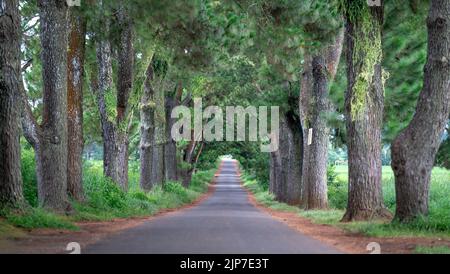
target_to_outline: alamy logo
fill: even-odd
[[[177,106],[172,110],[171,117],[178,120],[173,125],[171,129],[171,136],[174,141],[191,140],[199,141],[203,140],[208,141],[242,141],[261,142],[260,148],[262,152],[273,152],[278,150],[279,120],[279,106],[274,106],[270,107],[270,131],[269,133],[268,121],[269,115],[267,106],[260,106],[257,108],[254,106],[249,106],[245,108],[241,106],[225,106],[225,117],[223,110],[218,106],[209,106],[203,109],[201,98],[194,98],[194,103],[193,118],[189,107],[183,106]],[[224,134],[224,117],[225,119],[226,130]],[[246,129],[248,129],[248,140],[246,137]],[[248,127],[245,125],[248,117]]]
[[[375,6],[381,6],[381,0],[367,0],[367,4],[372,7]]]
[[[70,7],[79,6],[77,7],[81,6],[81,0],[66,0],[68,6]]]

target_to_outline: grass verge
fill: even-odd
[[[19,213],[15,212],[2,212],[3,219],[0,219],[0,235],[7,237],[13,237],[17,230],[11,228],[21,228],[26,229],[45,228],[77,230],[76,222],[83,221],[106,221],[118,218],[140,217],[153,215],[162,210],[176,208],[191,203],[208,190],[208,185],[214,177],[214,170],[199,171],[194,174],[189,188],[185,188],[178,182],[167,182],[162,186],[155,187],[152,191],[146,193],[140,190],[139,183],[138,169],[131,163],[130,168],[130,182],[129,191],[125,192],[113,182],[103,176],[101,164],[95,163],[90,163],[84,167],[83,183],[86,197],[86,201],[82,203],[72,202],[74,213],[68,216],[57,215],[38,207],[31,206]],[[34,201],[36,193],[30,190],[28,195]]]
[[[244,174],[242,178],[245,187],[253,193],[256,200],[261,204],[269,208],[276,210],[293,212],[302,217],[308,218],[313,222],[319,224],[324,224],[334,226],[356,234],[361,234],[372,237],[422,237],[445,238],[450,238],[450,232],[448,218],[444,217],[439,217],[443,212],[447,212],[446,207],[442,208],[434,209],[433,213],[427,218],[422,218],[408,224],[380,222],[373,221],[371,222],[363,222],[341,223],[340,221],[344,213],[344,209],[314,210],[306,211],[298,207],[289,205],[275,201],[275,197],[265,189],[252,177]],[[434,250],[437,252],[445,251],[445,247],[437,248],[428,248],[422,247],[416,252],[427,251],[431,252]],[[442,201],[434,201],[438,204],[442,204]]]

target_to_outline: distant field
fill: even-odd
[[[435,167],[432,172],[432,180],[436,180],[450,184],[450,170],[448,170],[444,168]],[[343,181],[347,181],[348,179],[348,166],[346,165],[337,165],[335,170],[338,176],[338,179]],[[383,166],[382,169],[382,176],[383,182],[389,181],[394,179],[394,175],[391,167],[389,166]]]
[[[432,172],[432,180],[430,190],[429,215],[407,224],[376,222],[364,222],[342,223],[340,221],[344,213],[347,204],[348,186],[348,166],[341,165],[336,167],[335,171],[337,179],[334,183],[329,183],[328,188],[329,210],[317,210],[307,211],[275,201],[273,195],[269,193],[257,184],[256,180],[244,179],[246,181],[245,185],[254,193],[257,200],[263,204],[273,209],[297,212],[302,216],[312,219],[315,223],[334,225],[342,228],[351,232],[358,232],[368,236],[383,237],[437,237],[450,238],[450,170],[442,168],[434,168]],[[391,212],[395,212],[395,187],[393,171],[390,166],[383,166],[382,173],[383,182],[382,183],[384,203]],[[431,249],[427,247],[418,247],[417,253],[447,253],[449,248],[443,247]]]

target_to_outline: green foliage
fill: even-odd
[[[328,185],[328,200],[330,208],[343,209],[345,209],[347,205],[348,190],[348,186],[347,182],[337,179],[333,183]]]
[[[208,182],[209,184],[214,176],[215,170],[216,169],[208,169],[210,170],[198,171],[196,172],[192,178],[191,182],[189,186],[189,189],[193,191],[202,193],[207,191],[208,187]]]
[[[88,202],[90,206],[95,207],[101,209],[123,209],[126,205],[125,200],[126,196],[119,186],[109,178],[104,177],[99,174],[95,172],[86,172],[84,176],[84,180],[83,182],[85,191],[88,198]]]
[[[29,148],[26,148],[21,150],[21,168],[23,184],[23,192],[25,199],[31,207],[38,207],[37,188],[37,178],[35,172],[35,155],[33,150]]]
[[[72,223],[71,223],[67,217],[62,216],[51,213],[41,208],[31,208],[22,213],[10,213],[5,216],[6,220],[11,224],[17,227],[29,229],[34,228],[49,228],[66,229],[75,230],[78,228]]]
[[[330,185],[336,184],[337,180],[337,177],[336,168],[334,164],[329,164],[327,167],[327,184]]]
[[[148,216],[166,208],[174,208],[193,201],[202,193],[206,192],[214,174],[214,170],[196,172],[192,177],[192,183],[188,189],[184,188],[179,182],[168,182],[162,187],[156,187],[148,193],[141,191],[139,185],[139,162],[129,162],[129,192],[125,192],[115,183],[103,176],[102,161],[85,161],[83,169],[83,186],[85,191],[86,199],[84,203],[73,202],[75,213],[68,217],[57,215],[37,207],[37,198],[34,153],[29,149],[23,149],[22,158],[22,166],[24,177],[24,192],[27,200],[31,207],[22,212],[6,212],[2,213],[8,223],[23,228],[46,228],[77,229],[72,221],[84,221],[89,220],[98,221],[137,216]]]
[[[163,189],[165,192],[175,194],[179,196],[183,201],[183,199],[187,199],[187,193],[185,188],[178,182],[172,182],[168,181],[170,182],[165,182],[163,185]]]
[[[383,60],[382,65],[391,75],[385,86],[385,95],[383,135],[383,140],[388,143],[409,123],[415,110],[419,93],[421,91],[423,83],[423,69],[426,61],[427,39],[426,19],[428,10],[428,1],[416,1],[419,5],[414,11],[408,8],[404,1],[385,1],[385,23],[383,27]]]

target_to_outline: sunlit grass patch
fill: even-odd
[[[321,224],[335,224],[339,222],[345,212],[342,210],[333,210],[329,209],[331,210],[303,210],[299,213],[301,217],[305,217],[311,219],[314,223]]]

